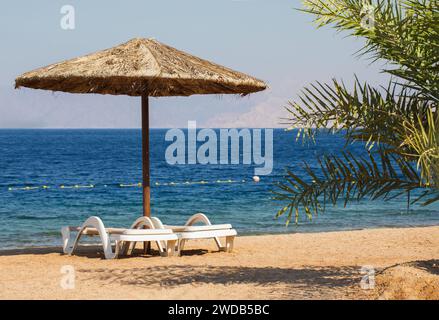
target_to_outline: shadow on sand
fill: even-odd
[[[392,269],[399,266],[407,266],[417,268],[427,272],[434,275],[439,275],[439,260],[437,259],[432,259],[428,260],[418,260],[407,262],[395,264],[381,269],[378,273],[379,274],[380,274],[390,269]]]
[[[78,272],[83,273],[87,279],[108,282],[116,282],[122,285],[126,285],[150,287],[154,286],[169,287],[174,287],[187,284],[195,285],[206,284],[221,284],[225,285],[238,284],[254,284],[258,286],[270,286],[273,284],[282,284],[306,287],[313,286],[329,287],[334,289],[342,287],[347,287],[358,284],[361,278],[358,266],[346,267],[320,267],[312,266],[292,269],[288,268],[253,267],[231,266],[212,266],[170,265],[168,266],[159,266],[140,268],[118,269],[79,269]]]
[[[29,247],[31,248],[15,249],[10,249],[0,250],[0,256],[5,256],[24,255],[42,255],[54,253],[58,253],[61,254],[62,252],[62,248],[60,247]]]
[[[134,255],[145,259],[145,267],[131,267],[118,268],[117,264],[102,268],[82,268],[76,270],[81,276],[81,281],[95,281],[105,284],[114,283],[125,286],[149,288],[171,288],[183,285],[199,286],[204,284],[231,285],[243,285],[248,284],[267,292],[267,296],[283,299],[321,298],[328,299],[339,299],[362,296],[367,299],[371,297],[368,292],[361,291],[360,284],[362,276],[359,266],[317,266],[313,265],[290,268],[243,266],[223,266],[206,264],[202,265],[191,265],[185,260],[185,264],[176,264],[176,260],[161,260],[161,262],[170,261],[170,265],[154,265],[148,266],[148,258],[160,259],[157,251],[153,250],[152,255],[142,256],[142,250],[137,249]],[[377,276],[386,270],[399,265],[413,266],[435,275],[439,275],[439,260],[431,259],[406,262],[377,270]],[[50,248],[37,248],[6,250],[0,251],[0,256],[31,254],[41,255],[54,253],[61,254],[62,250],[58,247]],[[82,247],[78,252],[79,256],[98,259],[103,258],[102,251],[91,247]],[[183,255],[204,255],[207,250],[185,250]],[[138,266],[139,259],[135,259]]]
[[[419,261],[415,261],[409,264],[435,275],[439,275],[439,260],[437,259],[433,259],[431,260]]]
[[[0,256],[30,255],[41,255],[57,253],[61,255],[63,254],[62,247],[32,247],[30,248],[16,249],[12,249],[0,250]],[[98,245],[91,245],[89,246],[81,246],[77,248],[75,252],[75,256],[85,257],[94,259],[99,258],[104,259],[104,255],[102,251],[102,247]],[[144,255],[142,249],[136,249],[131,256],[121,256],[120,259],[131,258],[129,257],[135,256],[152,257],[159,256],[159,251],[153,248],[148,255]],[[209,252],[208,250],[200,249],[190,249],[186,250],[183,250],[182,254],[185,256],[203,255]]]

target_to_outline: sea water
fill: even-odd
[[[100,129],[72,130],[9,130],[0,130],[0,248],[16,248],[32,246],[60,245],[60,228],[64,225],[78,225],[91,215],[100,216],[108,227],[128,227],[142,212],[142,189],[138,186],[142,176],[141,151],[141,131],[124,129],[104,130]],[[193,213],[202,212],[208,215],[213,223],[232,223],[241,235],[252,234],[329,231],[384,227],[401,227],[431,225],[439,224],[439,205],[424,207],[414,204],[407,211],[407,200],[404,196],[387,202],[366,200],[349,204],[345,209],[342,204],[335,207],[328,205],[326,211],[310,221],[302,216],[297,225],[293,223],[285,227],[285,216],[275,220],[275,213],[283,204],[272,200],[272,190],[276,190],[275,182],[282,182],[286,167],[305,177],[302,168],[304,160],[317,169],[317,157],[327,153],[339,154],[345,145],[342,134],[319,134],[316,144],[303,144],[295,141],[296,133],[278,129],[274,130],[273,172],[269,175],[260,177],[260,182],[253,183],[254,165],[203,165],[197,164],[171,165],[166,162],[165,151],[170,142],[165,141],[166,129],[151,129],[150,134],[151,184],[151,199],[152,214],[168,224],[184,223]],[[364,154],[364,145],[359,142],[349,146],[349,150],[355,154]]]

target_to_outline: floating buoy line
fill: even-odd
[[[121,183],[117,183],[115,184],[97,184],[99,185],[91,184],[81,185],[77,184],[73,185],[63,185],[65,184],[57,185],[28,186],[16,187],[8,187],[8,191],[28,191],[37,190],[60,189],[81,189],[104,188],[110,187],[123,188],[133,188],[142,187],[142,183],[135,183],[131,184]],[[230,180],[219,180],[209,181],[205,180],[197,181],[171,182],[155,182],[151,185],[158,186],[176,186],[197,185],[220,184],[244,183],[249,182],[254,182],[251,180]]]

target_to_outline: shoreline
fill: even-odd
[[[341,232],[364,231],[370,230],[372,231],[376,230],[389,229],[411,229],[415,228],[418,229],[434,227],[439,227],[439,224],[432,224],[430,225],[425,225],[403,226],[388,226],[365,228],[359,228],[334,230],[318,231],[287,232],[269,233],[242,233],[238,230],[238,237],[250,237],[273,236],[287,235],[298,234],[317,234],[334,233]],[[16,247],[4,248],[0,247],[0,257],[4,252],[11,251],[25,250],[28,251],[34,249],[38,250],[47,249],[57,249],[62,250],[61,245],[38,245],[36,246]],[[61,242],[61,233],[59,233],[59,238]]]
[[[44,247],[20,249],[0,250],[0,299],[217,299],[424,299],[439,299],[439,226],[409,228],[385,228],[345,231],[249,236],[237,236],[233,253],[217,252],[213,241],[189,241],[182,257],[163,258],[158,256],[143,256],[137,251],[136,256],[113,260],[102,260],[102,252],[90,247],[82,249],[77,256],[62,256],[60,247]],[[61,270],[65,265],[73,268],[75,275],[75,289],[66,290],[60,284],[65,274]],[[365,266],[373,268],[376,286],[367,291],[360,286]]]

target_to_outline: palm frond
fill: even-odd
[[[334,204],[343,199],[344,204],[367,197],[374,199],[381,198],[387,200],[405,194],[411,203],[430,204],[439,200],[439,124],[438,113],[439,89],[439,0],[304,0],[304,11],[313,15],[318,27],[330,25],[340,32],[344,31],[353,36],[366,39],[365,45],[357,54],[368,56],[372,61],[383,60],[387,62],[385,71],[393,76],[387,88],[375,88],[356,79],[352,90],[348,90],[342,81],[333,80],[331,84],[316,82],[303,89],[297,101],[287,103],[288,116],[282,121],[298,131],[297,138],[306,141],[311,137],[314,142],[316,133],[325,130],[344,133],[347,145],[358,140],[366,143],[368,157],[355,156],[347,151],[338,157],[333,155],[320,158],[318,171],[306,163],[300,176],[289,170],[283,182],[278,185],[279,189],[275,191],[275,199],[286,202],[277,215],[288,214],[287,223],[295,216],[296,223],[301,211],[310,218],[324,209],[327,202]],[[416,195],[412,201],[412,192]]]
[[[437,199],[439,190],[429,187],[414,168],[412,163],[407,161],[403,158],[388,154],[381,150],[376,154],[369,153],[367,157],[358,157],[348,152],[343,153],[340,157],[332,155],[319,158],[319,169],[314,171],[306,162],[303,167],[308,179],[304,179],[290,170],[286,171],[285,182],[277,184],[278,189],[273,192],[275,200],[285,203],[276,216],[280,216],[288,212],[287,222],[291,220],[294,211],[296,224],[301,212],[309,218],[323,210],[327,201],[335,205],[342,198],[345,206],[352,200],[358,201],[364,198],[389,200],[402,194],[408,195],[417,189],[424,189],[424,193],[413,199],[412,204],[423,199],[423,204],[427,204]]]
[[[414,93],[409,89],[399,89],[391,80],[387,87],[379,90],[355,78],[354,85],[352,91],[348,90],[344,84],[333,79],[332,85],[316,82],[303,89],[297,102],[289,102],[286,108],[289,116],[283,119],[283,123],[288,125],[290,129],[299,129],[298,138],[313,138],[319,129],[326,129],[332,132],[344,131],[346,135],[346,143],[348,144],[354,141],[366,141],[369,148],[375,145],[384,144],[395,149],[400,147],[404,139],[404,135],[401,130],[394,130],[402,127],[404,120],[415,118],[421,114],[426,114],[434,104]],[[409,154],[411,150],[406,150],[405,154]],[[406,148],[410,146],[405,144]]]
[[[439,5],[437,0],[407,0],[403,1],[383,0],[304,0],[304,11],[315,16],[315,21],[318,27],[329,25],[333,26],[337,31],[347,31],[353,36],[365,38],[366,42],[359,54],[368,56],[374,61],[382,59],[387,60],[393,68],[384,70],[409,82],[413,87],[432,100],[439,101],[439,77],[438,73],[439,63]],[[368,19],[372,22],[367,24],[363,22]]]
[[[407,150],[412,150],[412,154],[404,154],[417,159],[417,167],[420,169],[422,177],[428,184],[439,188],[439,114],[437,110],[429,109],[427,113],[419,115],[415,118],[403,120],[403,132],[405,138],[401,146],[408,146]]]

